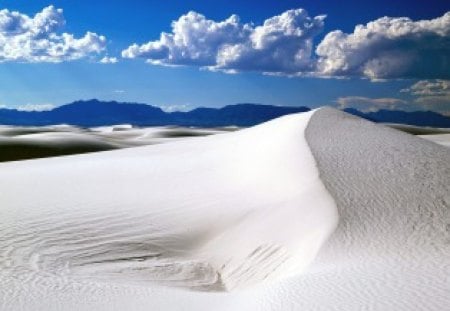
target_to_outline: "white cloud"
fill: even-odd
[[[421,106],[425,109],[438,111],[444,113],[448,113],[450,110],[450,80],[441,80],[422,80],[417,82],[410,87],[405,89],[402,89],[401,92],[408,93],[415,97],[413,102]]]
[[[450,80],[442,80],[436,79],[438,80],[422,80],[417,82],[410,87],[405,89],[402,89],[401,92],[409,93],[413,95],[424,96],[433,96],[450,95]]]
[[[113,64],[118,63],[118,59],[115,57],[110,57],[106,56],[102,58],[99,62],[103,64]]]
[[[271,17],[258,27],[250,23],[241,23],[237,15],[233,15],[223,21],[218,22],[206,19],[204,15],[191,11],[172,23],[172,33],[162,33],[159,40],[149,42],[142,45],[133,44],[121,53],[123,58],[145,58],[149,63],[163,65],[193,65],[212,70],[220,70],[231,73],[242,71],[255,71],[273,73],[294,74],[313,70],[314,61],[311,57],[313,49],[313,39],[323,28],[325,16],[310,17],[304,9],[288,10],[278,16]]]
[[[339,97],[336,101],[339,109],[351,108],[355,108],[363,112],[370,112],[377,111],[383,109],[393,110],[397,108],[402,105],[406,104],[407,102],[403,100],[395,98],[372,98],[360,96],[347,96],[345,97]]]
[[[59,32],[65,24],[62,9],[57,9],[52,6],[48,6],[38,13],[33,17],[14,11],[10,11],[6,9],[0,10],[0,62],[14,61],[23,62],[59,62],[78,59],[85,57],[92,54],[97,54],[103,51],[106,45],[106,38],[93,32],[87,32],[83,37],[75,38],[73,34]]]
[[[18,106],[16,109],[19,111],[45,111],[52,110],[56,106],[52,104],[26,104],[24,105]]]
[[[385,17],[372,21],[365,25],[357,25],[352,33],[347,34],[339,30],[328,33],[314,51],[314,37],[323,30],[325,16],[310,17],[304,9],[294,9],[268,19],[261,25],[241,22],[236,14],[223,21],[213,21],[198,13],[191,11],[172,23],[172,31],[168,33],[161,33],[159,40],[149,42],[141,45],[133,44],[122,52],[123,58],[145,58],[149,64],[170,66],[181,65],[191,65],[211,70],[232,73],[243,71],[254,71],[277,75],[306,75],[324,77],[367,77],[374,81],[395,78],[450,78],[450,12],[436,19],[415,21],[405,17],[396,18]]]
[[[191,110],[193,107],[191,103],[186,103],[182,104],[170,104],[159,107],[166,112],[185,111],[183,112]]]
[[[363,112],[369,112],[384,109],[392,110],[406,108],[420,110],[429,110],[449,115],[450,111],[450,80],[420,80],[409,87],[401,90],[400,92],[411,95],[413,97],[407,100],[395,98],[372,98],[360,96],[352,96],[340,97],[335,101],[339,109],[351,108],[355,108]]]
[[[366,25],[360,25],[356,26],[353,33],[347,34],[339,30],[329,32],[317,47],[316,52],[319,57],[318,62],[318,74],[333,76],[363,76],[373,79],[398,78],[412,77],[419,78],[429,78],[450,77],[450,11],[441,17],[430,20],[413,21],[406,17],[397,18],[385,17],[370,22]]]

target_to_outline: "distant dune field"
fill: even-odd
[[[65,125],[30,127],[6,126],[0,126],[0,162],[11,161],[67,155],[103,151],[138,146],[162,143],[186,138],[210,135],[234,130],[237,128],[223,128],[207,129],[172,127],[162,127],[134,128],[130,125],[124,125],[108,126],[86,129]]]
[[[0,162],[12,161],[59,156],[87,153],[163,143],[188,138],[210,135],[238,130],[240,128],[234,127],[208,128],[188,128],[168,126],[164,127],[135,127],[126,124],[121,125],[97,127],[93,128],[82,128],[64,125],[34,127],[0,126]],[[450,146],[449,129],[444,129],[401,125],[397,124],[387,124],[388,126],[416,135],[420,134],[422,138],[428,139],[444,146]]]

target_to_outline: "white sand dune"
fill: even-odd
[[[140,147],[92,154],[0,164],[0,310],[366,310],[446,310],[450,304],[450,154],[448,148],[329,109],[321,109],[313,112],[286,116],[243,131],[153,146]]]
[[[247,287],[267,280],[298,274],[309,264],[337,224],[337,215],[334,203],[318,177],[318,172],[304,136],[304,130],[312,113],[284,117],[253,128],[218,136],[168,144],[87,155],[18,162],[0,165],[0,183],[2,202],[1,249],[3,254],[1,278],[7,292],[2,292],[4,305],[14,303],[7,298],[10,290],[26,285],[28,291],[52,296],[55,287],[72,287],[72,281],[129,283],[154,286],[154,283],[206,291],[221,291]],[[17,296],[26,301],[31,297]]]
[[[306,131],[307,140],[317,161],[322,179],[336,201],[339,212],[339,225],[315,262],[322,276],[311,280],[320,287],[325,301],[315,303],[310,289],[305,292],[304,306],[313,306],[317,310],[359,310],[364,309],[387,310],[450,310],[450,150],[428,141],[330,109],[321,109],[312,118]]]
[[[420,135],[420,137],[436,143],[447,147],[450,147],[450,134],[431,134],[429,135]]]

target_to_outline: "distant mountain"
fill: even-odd
[[[284,115],[301,112],[305,112],[311,109],[307,107],[285,107],[254,104],[238,104],[234,105],[229,105],[219,109],[209,108],[198,108],[188,112],[174,112],[169,115],[174,120],[176,124],[191,126],[225,126],[229,125],[244,126],[249,126],[258,124]]]
[[[405,124],[417,126],[435,127],[450,128],[450,118],[446,116],[430,111],[417,111],[411,112],[391,110],[379,110],[375,112],[369,112],[365,113],[357,110],[353,108],[344,109],[345,112],[376,122],[386,123],[390,123]]]
[[[34,112],[19,111],[10,109],[0,109],[0,124],[15,125],[45,125],[65,123],[80,126],[96,126],[126,123],[142,126],[173,125],[206,127],[211,126],[226,126],[230,125],[243,126],[250,126],[270,120],[286,114],[309,111],[308,107],[283,107],[255,104],[236,104],[217,109],[211,108],[198,108],[188,112],[165,112],[159,108],[147,104],[108,102],[94,100],[78,101],[58,107],[50,111]]]
[[[34,112],[20,111],[12,109],[0,109],[0,124],[11,125],[36,125],[69,124],[86,127],[127,123],[139,126],[150,126],[171,125],[208,127],[233,125],[238,126],[251,126],[288,114],[309,111],[309,107],[285,107],[247,103],[231,105],[220,108],[199,108],[186,112],[166,112],[159,108],[147,104],[110,102],[105,102],[94,99],[85,101],[78,101],[55,108],[49,111]],[[426,111],[406,112],[402,111],[382,110],[375,112],[364,113],[354,109],[345,109],[346,112],[377,122],[405,124],[420,126],[443,127],[450,128],[450,118],[434,112]]]
[[[65,123],[80,126],[93,126],[108,125],[124,123],[129,123],[137,125],[154,125],[167,124],[168,121],[167,114],[159,108],[144,104],[129,103],[125,104],[114,102],[103,102],[95,99],[86,101],[78,101],[55,108],[49,111],[33,112],[21,111],[6,109],[0,109],[0,123],[11,125],[43,125],[60,124]]]

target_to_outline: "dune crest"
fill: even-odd
[[[327,273],[323,277],[312,278],[313,282],[320,283],[327,300],[319,305],[313,301],[310,290],[304,288],[305,299],[301,306],[312,306],[317,310],[356,310],[365,309],[388,310],[446,310],[450,305],[450,264],[450,149],[412,135],[358,118],[331,108],[321,108],[312,116],[306,131],[306,138],[317,161],[321,178],[336,201],[339,214],[339,226],[323,248],[311,270],[327,268]],[[347,296],[352,291],[352,297]]]

